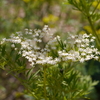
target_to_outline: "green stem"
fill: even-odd
[[[46,66],[43,67],[44,75],[44,80],[43,78],[44,84],[44,94],[45,100],[47,100],[47,96],[46,87]]]
[[[91,19],[90,16],[87,16],[87,18],[91,27],[92,31],[93,31],[93,35],[97,38],[96,42],[98,46],[99,50],[100,48],[100,43],[99,45],[100,40],[97,34],[93,24]]]
[[[93,15],[98,6],[100,2],[100,0],[99,0],[97,4],[92,13],[92,15]]]

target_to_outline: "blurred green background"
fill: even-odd
[[[72,11],[72,6],[64,4],[64,0],[0,0],[0,39],[5,37],[9,37],[11,35],[9,34],[15,33],[15,32],[24,30],[25,28],[32,29],[38,28],[41,29],[44,25],[48,25],[51,29],[52,32],[58,34],[63,38],[66,39],[67,35],[67,32],[84,34],[82,33],[87,32],[91,32],[91,28],[89,26],[87,21],[83,19],[85,18],[83,16],[80,12],[73,10]],[[0,69],[0,100],[31,100],[31,97],[22,93],[24,91],[24,87],[22,86],[21,85],[19,81],[18,81],[13,77],[7,74],[8,73]],[[83,73],[91,75],[94,80],[96,80],[94,79],[100,80],[100,63],[92,60],[93,61],[90,61],[85,64],[86,68],[81,68],[79,69],[83,71]],[[98,99],[98,93],[100,96],[100,86],[98,85],[97,85],[95,90],[88,96],[92,99],[91,100],[100,100],[100,98]],[[97,29],[99,35],[100,33],[100,27],[98,24]],[[92,6],[96,6],[96,2],[94,2]],[[100,9],[100,6],[98,6],[98,9]]]

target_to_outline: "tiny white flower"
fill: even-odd
[[[89,40],[92,42],[94,42],[94,39]]]
[[[85,60],[84,58],[81,58],[80,61],[81,62],[83,63]]]
[[[87,54],[83,52],[82,51],[81,55],[84,56]]]
[[[16,46],[13,44],[10,46],[13,48]]]
[[[94,59],[97,60],[100,58],[97,56],[95,56]]]

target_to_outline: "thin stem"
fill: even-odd
[[[92,13],[92,15],[93,15],[98,6],[100,2],[100,0],[99,0],[97,4]]]
[[[90,16],[88,17],[87,17],[91,27],[94,34],[98,39],[99,41],[98,34],[97,36],[96,31],[91,20]]]
[[[47,100],[47,96],[46,87],[46,66],[43,67],[44,75],[44,80],[43,78],[44,84],[44,94],[45,100]]]
[[[90,16],[87,16],[87,18],[91,27],[91,28],[93,32],[93,35],[98,39],[96,41],[99,48],[100,50],[100,43],[99,45],[100,40],[98,36],[94,27],[91,19]]]

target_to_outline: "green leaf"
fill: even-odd
[[[6,52],[6,46],[5,44],[2,48],[2,56],[4,56]]]
[[[5,70],[5,65],[8,63],[4,61],[5,62],[0,62],[0,68],[4,70]]]
[[[35,72],[36,73],[32,72],[34,70],[29,70],[28,74],[27,72],[28,79],[29,81],[35,77],[35,76],[41,71],[39,70]]]
[[[64,95],[64,100],[67,100],[65,96]]]

